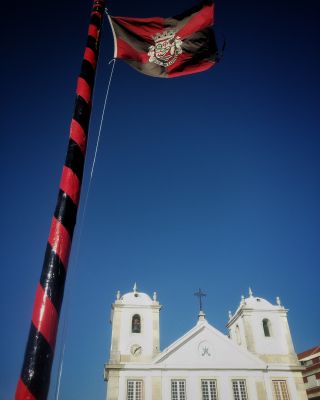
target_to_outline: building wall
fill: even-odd
[[[182,370],[168,371],[163,370],[123,371],[120,372],[119,386],[119,396],[117,400],[127,400],[127,381],[133,379],[143,380],[144,399],[149,400],[169,400],[171,397],[171,381],[174,379],[182,379],[186,381],[186,391],[187,399],[201,399],[201,379],[215,379],[217,383],[218,395],[219,400],[228,400],[233,399],[232,379],[245,379],[246,385],[249,400],[273,400],[273,380],[286,380],[290,399],[295,400],[307,400],[306,394],[301,385],[301,378],[298,373],[293,372],[281,373],[282,374],[272,372],[268,374],[264,371],[211,371],[205,370],[197,371]]]
[[[246,348],[253,353],[258,354],[274,354],[283,355],[294,354],[293,344],[292,346],[291,336],[287,322],[286,314],[282,315],[278,312],[268,311],[258,312],[243,311],[230,328],[231,336],[232,340],[238,344]],[[263,322],[264,318],[265,319],[269,320],[271,325],[271,334],[269,338],[264,335]],[[239,330],[237,334],[237,327],[239,327]],[[295,357],[295,364],[297,360]]]
[[[320,399],[320,346],[316,347],[308,350],[302,353],[298,354],[298,357],[301,363],[305,368],[303,372],[303,376],[304,386],[307,392],[308,398],[309,399],[317,400]]]
[[[153,343],[152,338],[153,334],[152,315],[152,309],[143,309],[137,307],[133,307],[121,313],[121,324],[122,328],[120,331],[119,350],[121,354],[130,354],[130,347],[134,344],[138,342],[143,345],[143,353],[150,355],[152,355],[153,351]],[[132,318],[135,314],[139,314],[141,318],[141,333],[131,333],[131,324]]]

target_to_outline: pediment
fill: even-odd
[[[158,355],[153,364],[159,367],[171,368],[214,369],[262,369],[266,368],[266,364],[247,350],[239,346],[233,342],[226,336],[212,326],[206,321],[202,321]]]

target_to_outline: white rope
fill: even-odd
[[[63,363],[65,350],[65,342],[63,345],[62,353],[61,351],[60,363],[58,377],[58,382],[56,390],[56,400],[59,399],[60,393],[61,378],[62,376]]]
[[[77,242],[77,248],[75,254],[75,258],[73,271],[73,275],[75,275],[78,264],[79,255],[80,249],[80,245],[85,218],[87,206],[93,175],[98,150],[100,141],[101,134],[107,102],[109,94],[110,87],[113,75],[115,63],[116,59],[111,59],[108,64],[113,63],[109,79],[102,112],[95,149],[87,190],[86,192],[84,204],[80,222],[79,232]],[[69,309],[69,303],[67,298],[64,318],[64,323],[62,337],[62,348],[60,356],[58,378],[57,376],[56,392],[55,396],[56,400],[60,399],[60,390],[62,373],[64,360],[65,348],[65,341],[67,329],[67,324]],[[69,275],[71,275],[71,271],[69,271]],[[69,290],[70,293],[70,287]]]
[[[92,168],[91,170],[90,179],[92,179],[94,167],[95,167],[96,158],[99,144],[100,141],[101,131],[102,128],[105,111],[110,87],[114,69],[116,59],[113,59],[109,61],[109,66],[112,62],[113,63],[112,68],[110,75],[105,98],[104,103],[102,115],[99,128],[97,141],[95,151]]]

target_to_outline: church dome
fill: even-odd
[[[238,313],[241,309],[262,310],[278,310],[283,307],[281,305],[279,297],[277,297],[277,304],[275,305],[271,304],[270,302],[265,299],[261,297],[254,296],[252,292],[251,288],[249,288],[249,296],[245,298],[246,297],[242,296],[240,304],[237,309],[234,315]]]
[[[147,294],[139,292],[130,292],[128,293],[123,295],[120,300],[124,304],[143,305],[150,305],[153,303],[151,298]]]
[[[247,298],[245,298],[244,302],[245,302],[244,306],[247,308],[260,309],[270,309],[277,308],[277,307],[273,305],[268,301],[260,297],[251,296]]]
[[[150,296],[145,293],[139,292],[137,289],[136,285],[135,285],[132,292],[127,293],[121,296],[120,300],[122,304],[131,305],[152,305],[153,301],[150,297]]]

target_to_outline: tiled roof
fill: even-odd
[[[303,352],[297,354],[299,360],[300,360],[307,357],[312,356],[310,355],[315,354],[319,352],[320,352],[320,346],[316,346],[312,348]]]

